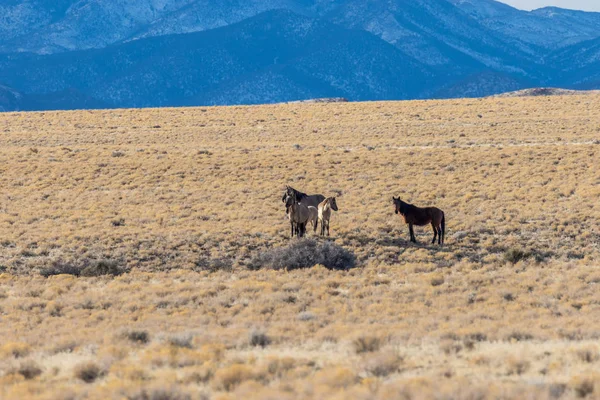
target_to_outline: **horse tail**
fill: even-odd
[[[441,241],[442,245],[444,243],[445,233],[445,214],[442,210],[441,230]]]

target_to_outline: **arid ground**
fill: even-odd
[[[600,94],[580,96],[334,104],[295,104],[249,107],[125,110],[0,114],[0,399],[351,399],[541,399],[600,398]],[[356,255],[356,267],[342,272],[319,266],[294,270],[273,270],[255,263],[258,255],[291,243],[281,197],[286,183],[305,192],[336,196],[340,211],[333,214],[331,241]],[[392,195],[419,206],[435,205],[447,213],[446,245],[430,245],[431,227],[416,228],[419,245],[409,244],[407,227],[393,211]]]

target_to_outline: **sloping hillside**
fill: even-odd
[[[519,10],[494,0],[449,0],[455,5],[493,32],[523,43],[528,43],[532,52],[540,51],[537,48],[553,50],[598,37],[600,32],[600,13],[569,10],[552,7],[541,8],[530,12]]]
[[[452,97],[478,97],[538,86],[589,89],[600,87],[598,72],[598,39],[590,39],[600,32],[600,14],[547,8],[527,13],[492,0],[392,0],[267,0],[209,2],[205,0],[136,0],[131,2],[100,0],[62,0],[51,5],[38,0],[26,0],[1,4],[0,29],[5,38],[0,46],[0,80],[22,96],[35,98],[25,108],[5,93],[6,109],[75,108],[99,106],[129,107],[266,103],[299,100],[318,97],[345,97],[352,101]]]
[[[28,55],[13,55],[0,58],[0,66],[7,84],[30,93],[48,93],[74,88],[94,98],[117,105],[131,107],[185,104],[195,97],[202,98],[205,104],[220,103],[217,97],[236,85],[236,80],[245,85],[249,81],[253,84],[277,75],[292,85],[302,98],[344,96],[354,100],[411,98],[418,97],[425,86],[436,80],[428,68],[414,61],[387,43],[365,32],[346,30],[338,26],[310,19],[283,10],[268,12],[234,25],[210,31],[184,35],[173,35],[146,39],[98,50],[42,56]],[[271,83],[265,82],[266,89],[252,93],[256,102],[289,100],[293,91],[275,96],[268,86],[274,87],[277,79]],[[214,92],[216,97],[208,98],[206,93]]]
[[[555,77],[554,82],[558,84],[562,82],[568,81],[572,87],[579,89],[596,89],[600,88],[600,38],[577,44],[557,52],[552,55],[548,60],[560,70]]]

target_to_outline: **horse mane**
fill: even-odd
[[[290,188],[294,194],[295,197],[298,202],[302,200],[304,198],[308,196],[307,194],[299,191],[291,187]]]

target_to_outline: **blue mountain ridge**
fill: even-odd
[[[256,1],[227,0],[209,3],[205,0],[137,0],[130,2],[97,0],[86,11],[102,10],[95,28],[85,32],[77,27],[78,18],[87,21],[91,16],[82,12],[84,1],[62,0],[46,10],[44,0],[12,1],[22,7],[33,4],[47,13],[17,25],[20,33],[32,30],[31,42],[19,41],[24,37],[12,32],[0,45],[0,87],[0,110],[53,109],[273,103],[322,97],[345,97],[351,100],[388,100],[485,96],[506,91],[551,84],[558,87],[594,89],[600,87],[600,39],[594,36],[594,28],[600,25],[600,13],[589,13],[549,8],[525,12],[491,0],[278,0]],[[120,23],[115,15],[106,16],[112,6],[129,16],[130,25],[97,39],[99,28]],[[57,33],[56,24],[76,30],[70,43]],[[557,26],[552,40],[533,40],[553,24]],[[0,18],[0,32],[11,30]],[[16,43],[31,52],[23,52],[12,46]],[[185,20],[176,30],[168,27]],[[201,5],[209,11],[199,15]],[[184,32],[179,34],[162,34],[169,31]]]

